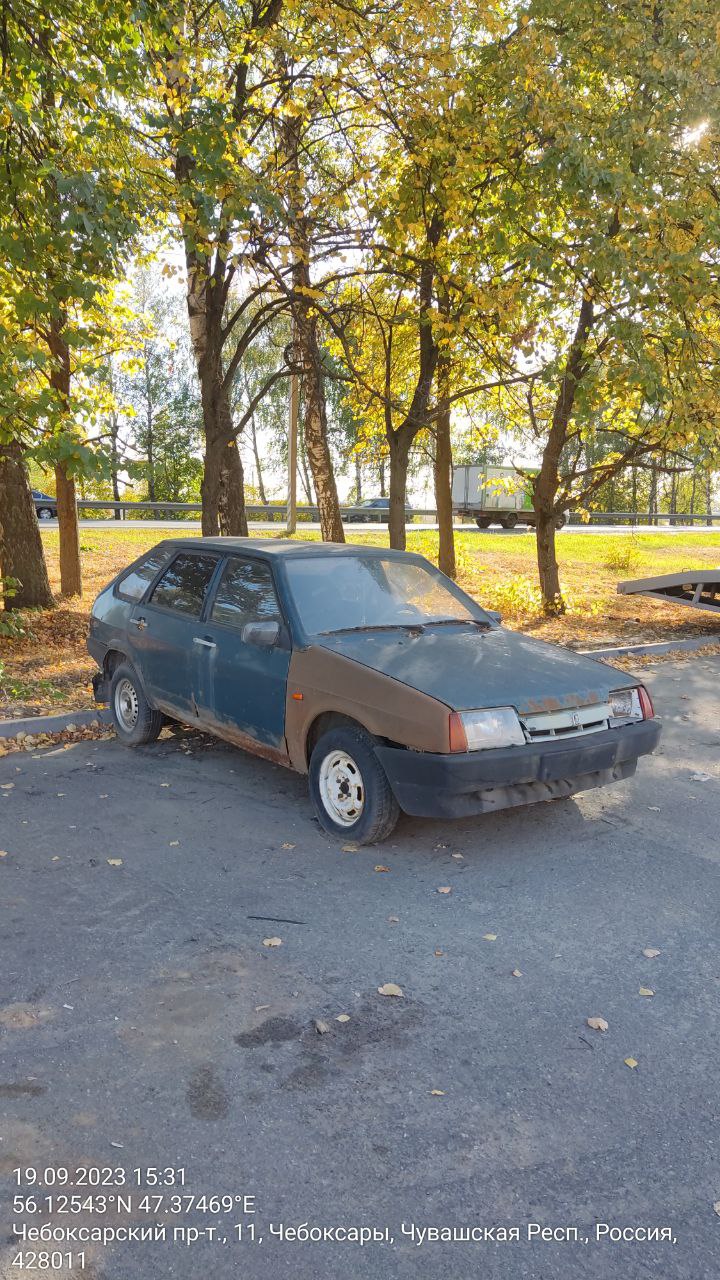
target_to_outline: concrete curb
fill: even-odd
[[[99,721],[103,724],[111,724],[111,712],[103,707],[95,710],[70,712],[55,715],[27,717],[10,720],[0,720],[0,738],[14,738],[20,732],[32,735],[37,734],[60,733],[72,724],[79,728],[88,726],[92,721]]]
[[[578,650],[574,651],[586,656],[595,657],[638,656],[645,656],[660,655],[677,650],[682,651],[691,651],[699,649],[708,645],[720,643],[720,633],[716,636],[710,635],[666,642],[659,642],[625,646]]]

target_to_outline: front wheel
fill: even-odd
[[[49,520],[53,518],[53,512],[50,508],[46,507],[42,507],[37,510],[37,516],[39,520],[44,521]]]
[[[133,747],[154,741],[158,738],[164,723],[164,716],[150,706],[134,668],[128,663],[123,663],[117,667],[112,676],[110,698],[110,706],[117,737],[126,746]]]
[[[371,844],[385,839],[395,828],[400,810],[384,771],[376,755],[372,736],[359,726],[342,726],[330,730],[319,739],[312,752],[309,771],[309,790],[319,822],[328,834],[347,838],[361,844]]]
[[[476,517],[476,524],[479,529],[484,530],[488,529],[490,527],[491,521],[490,517]]]

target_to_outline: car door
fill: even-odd
[[[231,727],[262,745],[285,749],[285,704],[290,652],[289,632],[283,617],[270,566],[267,561],[249,556],[233,555],[228,558],[218,576],[208,607],[206,620],[198,632],[200,640],[197,654],[199,715],[209,728]]]
[[[150,698],[161,708],[176,712],[182,718],[191,722],[197,718],[197,638],[200,634],[200,621],[209,588],[221,559],[219,554],[196,551],[179,551],[153,587],[149,600],[133,607],[128,625],[128,637],[132,658]]]

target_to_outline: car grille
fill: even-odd
[[[609,728],[613,710],[609,704],[594,704],[571,709],[546,712],[519,717],[529,742],[563,738],[572,738],[604,730]]]

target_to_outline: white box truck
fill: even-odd
[[[492,524],[500,524],[503,528],[510,529],[521,523],[533,528],[537,522],[527,482],[511,467],[480,464],[453,467],[452,499],[454,516],[471,516],[480,529],[487,529]],[[565,522],[564,515],[556,519],[556,525],[559,529]]]

